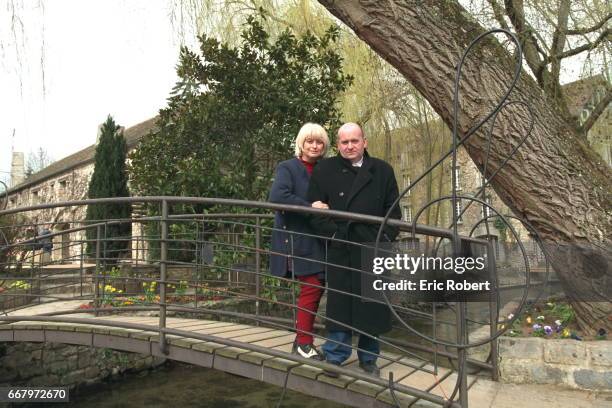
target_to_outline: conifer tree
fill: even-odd
[[[93,199],[97,198],[128,197],[129,193],[127,182],[126,164],[127,146],[123,133],[110,115],[102,126],[98,143],[96,148],[94,170],[89,185],[88,198]],[[106,245],[101,247],[101,253],[106,258],[120,258],[128,249],[129,243],[128,239],[131,235],[131,225],[128,221],[117,224],[112,223],[102,227],[102,236],[106,241]],[[124,219],[129,219],[131,215],[131,204],[127,203],[119,204],[97,204],[88,206],[86,216],[87,222],[95,222],[99,220]],[[96,252],[96,243],[92,241],[96,239],[96,228],[91,228],[87,230],[88,246],[87,252],[90,256],[94,256]]]

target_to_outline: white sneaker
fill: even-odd
[[[305,345],[297,345],[294,352],[299,355],[305,358],[313,358],[311,359],[322,361],[323,359],[322,355],[319,352],[314,346],[314,345],[307,344]]]

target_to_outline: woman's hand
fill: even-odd
[[[314,201],[311,206],[314,208],[321,209],[329,209],[329,207],[327,204],[320,201]]]

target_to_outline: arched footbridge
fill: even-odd
[[[295,302],[300,283],[293,278],[272,278],[268,272],[272,211],[291,211],[327,215],[355,223],[380,225],[383,218],[311,208],[235,200],[176,197],[133,197],[76,201],[0,211],[0,217],[14,217],[1,228],[3,242],[0,257],[0,342],[48,342],[84,345],[157,356],[232,373],[356,407],[492,407],[497,385],[497,347],[493,339],[503,332],[509,311],[500,311],[517,292],[526,293],[529,285],[529,254],[519,253],[525,261],[521,269],[514,266],[511,277],[498,264],[494,236],[475,237],[473,233],[454,237],[452,230],[393,220],[389,222],[403,231],[394,250],[418,256],[424,251],[434,255],[444,253],[455,238],[463,249],[487,255],[487,273],[498,286],[477,302],[413,299],[403,293],[382,299],[354,293],[365,301],[385,303],[396,315],[393,331],[379,338],[382,349],[378,362],[380,377],[372,376],[359,369],[355,345],[352,357],[340,367],[291,354],[296,310],[303,310]],[[78,216],[88,204],[132,203],[135,215],[128,219],[87,221]],[[324,324],[327,319],[325,296],[316,314],[315,345],[326,341]],[[352,272],[374,276],[370,267]],[[46,250],[45,242],[53,242],[53,251]],[[337,372],[339,376],[327,376],[324,370]],[[289,263],[299,255],[287,254]],[[60,224],[56,220],[59,212],[64,216]],[[320,237],[328,245],[334,240]],[[369,245],[342,242],[346,245]]]
[[[129,316],[91,316],[67,318],[40,317],[40,320],[19,321],[0,325],[0,341],[49,342],[99,347],[156,356],[223,371],[288,388],[307,394],[359,407],[385,407],[389,406],[414,407],[442,406],[457,381],[457,373],[450,369],[438,367],[419,359],[385,353],[384,358],[380,358],[381,378],[374,378],[358,369],[355,353],[339,370],[342,374],[337,378],[328,377],[322,372],[326,364],[302,359],[290,353],[295,334],[285,330],[212,320],[170,318],[166,319],[167,347],[166,353],[160,348],[158,327],[159,319],[155,317]],[[469,398],[481,406],[489,406],[495,396],[490,391],[489,381],[480,378],[482,387],[477,386],[477,377],[468,375]],[[393,399],[389,386],[389,373],[393,373]]]

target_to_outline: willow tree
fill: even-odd
[[[608,13],[584,27],[574,24],[569,0],[560,0],[557,12],[557,24],[550,38],[551,43],[544,46],[526,19],[522,0],[506,0],[503,5],[494,0],[489,0],[498,16],[499,21],[518,33],[529,70],[521,75],[510,99],[529,103],[533,112],[534,124],[531,136],[517,154],[491,182],[496,192],[515,213],[530,222],[541,237],[549,254],[554,268],[577,315],[578,324],[590,333],[600,328],[612,329],[612,277],[609,266],[612,262],[611,210],[612,206],[612,171],[586,143],[583,134],[588,129],[578,126],[569,115],[559,82],[560,65],[564,58],[597,48],[610,38]],[[463,52],[474,38],[487,31],[455,0],[394,2],[339,0],[319,0],[330,12],[341,20],[413,84],[449,126],[453,123],[453,86],[457,64]],[[459,135],[464,135],[496,105],[512,80],[516,59],[499,39],[488,37],[483,46],[472,51],[465,62],[459,92],[460,96],[458,126]],[[528,130],[530,115],[524,106],[514,104],[505,109],[493,131],[487,177],[500,168],[501,163]],[[485,130],[481,129],[467,142],[466,149],[476,165],[482,169],[486,150]],[[568,40],[569,36],[582,39],[581,43]],[[610,98],[609,88],[604,102]]]
[[[309,32],[322,37],[330,25],[338,25],[337,21],[317,2],[310,0],[201,0],[196,2],[180,0],[174,0],[171,15],[172,22],[179,35],[186,42],[196,34],[203,34],[217,38],[230,45],[241,43],[240,32],[249,16],[262,15],[261,24],[273,39],[278,36],[285,30],[290,30],[294,35],[301,36]],[[335,50],[343,59],[342,70],[353,78],[353,83],[339,95],[337,104],[345,120],[357,121],[363,125],[369,138],[379,144],[383,144],[382,155],[389,159],[391,144],[390,135],[392,129],[401,124],[392,119],[415,116],[409,106],[400,102],[414,90],[407,81],[392,67],[383,60],[364,43],[347,30],[342,29]]]

